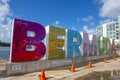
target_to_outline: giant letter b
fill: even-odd
[[[13,33],[12,47],[11,50],[11,62],[21,62],[28,61],[32,61],[40,59],[45,55],[46,49],[44,43],[41,42],[44,38],[46,34],[45,30],[43,26],[37,23],[25,21],[23,20],[16,19],[14,20]]]

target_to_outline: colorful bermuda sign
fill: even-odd
[[[42,59],[42,58],[47,59],[57,59],[70,58],[86,56],[91,56],[107,54],[115,53],[116,52],[114,39],[112,40],[108,38],[94,35],[90,35],[86,33],[81,33],[77,31],[65,29],[63,28],[52,26],[43,27],[43,26],[37,23],[27,21],[16,19],[14,19],[13,30],[13,34],[11,52],[11,62],[17,62],[32,61]]]

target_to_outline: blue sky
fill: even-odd
[[[17,18],[30,21],[36,22],[42,24],[43,26],[50,25],[54,25],[65,28],[70,29],[76,30],[77,31],[86,32],[90,34],[95,34],[96,32],[96,27],[101,24],[112,20],[117,18],[117,17],[120,13],[120,0],[0,0],[0,40],[7,42],[10,42],[11,34],[11,30],[12,28],[11,23],[14,18]]]

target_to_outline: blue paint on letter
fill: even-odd
[[[68,30],[67,33],[67,56],[68,58],[79,57],[81,56],[81,53],[80,48],[79,48],[82,42],[82,38],[79,32],[71,30]]]

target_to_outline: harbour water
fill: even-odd
[[[10,47],[1,47],[0,45],[0,60],[9,60],[10,54]]]

